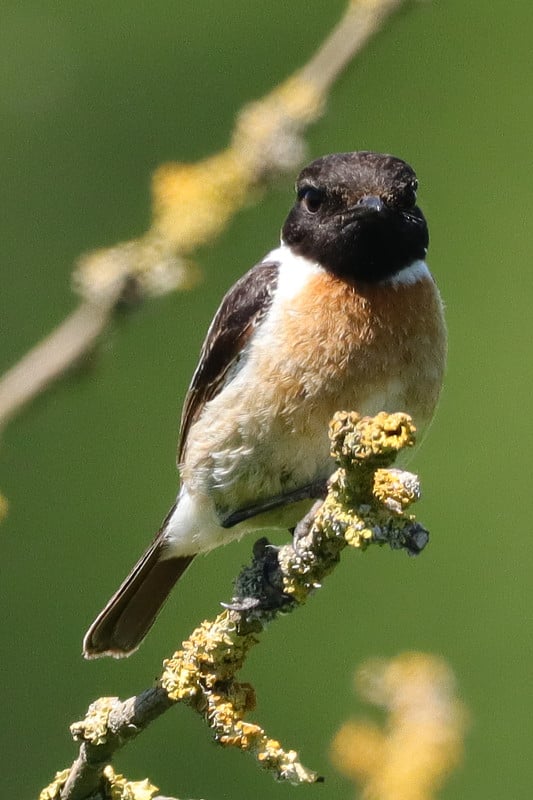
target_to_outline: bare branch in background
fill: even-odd
[[[195,164],[172,163],[159,168],[153,176],[153,221],[149,230],[140,238],[88,254],[79,260],[73,275],[74,289],[82,297],[81,305],[46,338],[30,351],[0,379],[0,430],[28,403],[90,352],[109,323],[118,304],[131,296],[146,297],[188,288],[198,280],[198,271],[188,259],[199,246],[208,244],[224,229],[234,215],[249,202],[251,193],[257,200],[272,179],[295,170],[306,152],[302,136],[308,126],[321,116],[329,90],[341,72],[380,28],[390,14],[405,4],[406,0],[352,0],[340,21],[306,65],[264,98],[245,107],[238,116],[228,149]]]

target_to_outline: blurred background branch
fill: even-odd
[[[370,721],[346,722],[336,735],[332,745],[331,757],[340,772],[353,781],[359,790],[356,796],[368,800],[434,800],[445,779],[462,761],[468,716],[465,707],[458,698],[455,677],[451,669],[443,659],[426,653],[403,653],[394,659],[370,659],[357,671],[355,683],[359,694],[367,702],[385,711],[386,718],[382,727]]]
[[[302,136],[308,126],[321,115],[330,88],[345,67],[381,27],[390,14],[407,0],[351,0],[341,20],[304,67],[262,99],[247,106],[239,113],[228,149],[195,164],[167,164],[156,170],[153,179],[153,223],[141,238],[90,253],[79,260],[74,270],[73,286],[82,299],[79,307],[47,337],[31,350],[0,379],[0,429],[28,403],[90,352],[121,303],[191,287],[198,279],[198,271],[188,258],[195,249],[213,241],[235,214],[275,178],[294,171],[306,152]]]

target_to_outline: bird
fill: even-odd
[[[428,225],[417,203],[418,182],[414,170],[401,158],[368,150],[324,155],[301,170],[296,182],[296,198],[282,228],[280,244],[242,277],[225,294],[208,330],[183,406],[177,460],[181,483],[177,498],[150,545],[93,623],[82,641],[85,658],[128,656],[140,646],[172,588],[196,556],[251,532],[294,527],[320,495],[335,467],[330,454],[327,424],[337,410],[353,410],[366,415],[403,410],[412,416],[420,434],[433,418],[442,385],[446,360],[447,336],[441,295],[425,261],[429,242]]]

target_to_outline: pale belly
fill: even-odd
[[[327,395],[319,402],[302,400],[297,410],[291,408],[291,415],[266,413],[269,403],[257,403],[254,414],[242,415],[242,406],[259,399],[256,392],[246,396],[242,387],[224,390],[225,401],[209,403],[197,424],[198,430],[191,429],[187,463],[183,470],[182,488],[176,509],[167,529],[168,555],[182,555],[206,551],[239,538],[249,532],[273,529],[288,530],[297,524],[312,506],[312,499],[278,505],[274,510],[256,514],[228,528],[223,525],[229,515],[285,495],[320,479],[327,480],[336,467],[330,456],[328,424],[335,411],[354,408],[355,395],[359,394],[359,413],[372,415],[381,410],[406,410],[402,381],[392,380],[386,388],[363,397],[353,389],[341,395]],[[236,413],[228,415],[227,408],[233,408]]]
[[[298,402],[282,403],[274,391],[258,396],[257,391],[243,380],[227,387],[220,396],[208,404],[199,420],[190,431],[186,463],[182,471],[182,478],[189,492],[208,495],[214,504],[217,516],[221,520],[233,512],[285,495],[309,484],[329,478],[336,466],[330,456],[328,425],[337,410],[355,410],[364,415],[373,415],[383,410],[392,412],[401,410],[413,414],[419,426],[426,425],[417,409],[409,408],[406,402],[406,383],[398,377],[390,380],[385,386],[362,392],[354,385],[347,385],[341,392],[334,392],[325,384],[323,392],[311,397],[300,397]],[[277,520],[280,527],[285,527],[293,515],[288,508],[285,514],[278,511],[261,520],[256,520],[254,527],[270,527]],[[297,520],[302,515],[300,509],[293,509]]]

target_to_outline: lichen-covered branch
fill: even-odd
[[[99,777],[98,794],[90,794],[78,795],[89,798],[94,798],[104,797],[110,800],[176,800],[176,798],[156,794],[159,789],[146,779],[142,781],[129,781],[122,775],[115,773],[112,767],[108,765],[103,770]],[[67,785],[72,777],[72,771],[67,769],[57,773],[51,784],[40,793],[39,800],[54,800],[59,797],[67,790]]]
[[[190,287],[198,280],[198,272],[189,257],[199,246],[210,243],[227,225],[232,217],[253,197],[257,200],[273,178],[294,170],[303,158],[305,147],[302,136],[308,126],[321,116],[331,86],[344,68],[382,26],[386,18],[407,0],[351,0],[342,19],[305,66],[264,98],[245,107],[239,114],[228,149],[195,164],[172,163],[160,167],[153,176],[153,221],[148,231],[137,239],[92,252],[79,260],[74,270],[73,285],[81,300],[81,306],[0,378],[0,429],[29,402],[87,354],[110,322],[118,305],[132,298],[148,297]]]
[[[256,723],[245,719],[256,705],[253,687],[236,679],[250,649],[258,644],[263,628],[281,612],[286,613],[303,604],[338,563],[341,551],[348,545],[362,550],[372,544],[384,544],[416,555],[428,540],[428,533],[407,511],[420,494],[416,475],[391,468],[398,452],[413,445],[415,429],[407,414],[380,414],[372,418],[340,411],[330,425],[331,449],[339,468],[330,479],[326,499],[318,503],[296,529],[293,543],[277,549],[264,539],[255,544],[252,562],[237,578],[233,600],[213,621],[204,621],[165,663],[157,686],[123,702],[115,698],[101,698],[92,704],[85,719],[71,726],[72,735],[81,743],[79,756],[69,771],[57,774],[55,782],[42,793],[40,800],[82,800],[124,797],[130,800],[152,797],[145,792],[157,790],[148,783],[128,784],[128,794],[114,794],[112,772],[105,772],[114,752],[140,733],[152,721],[177,702],[183,702],[203,716],[217,742],[252,754],[261,767],[271,772],[277,779],[293,783],[315,783],[322,778],[303,765],[294,750],[287,750]]]

